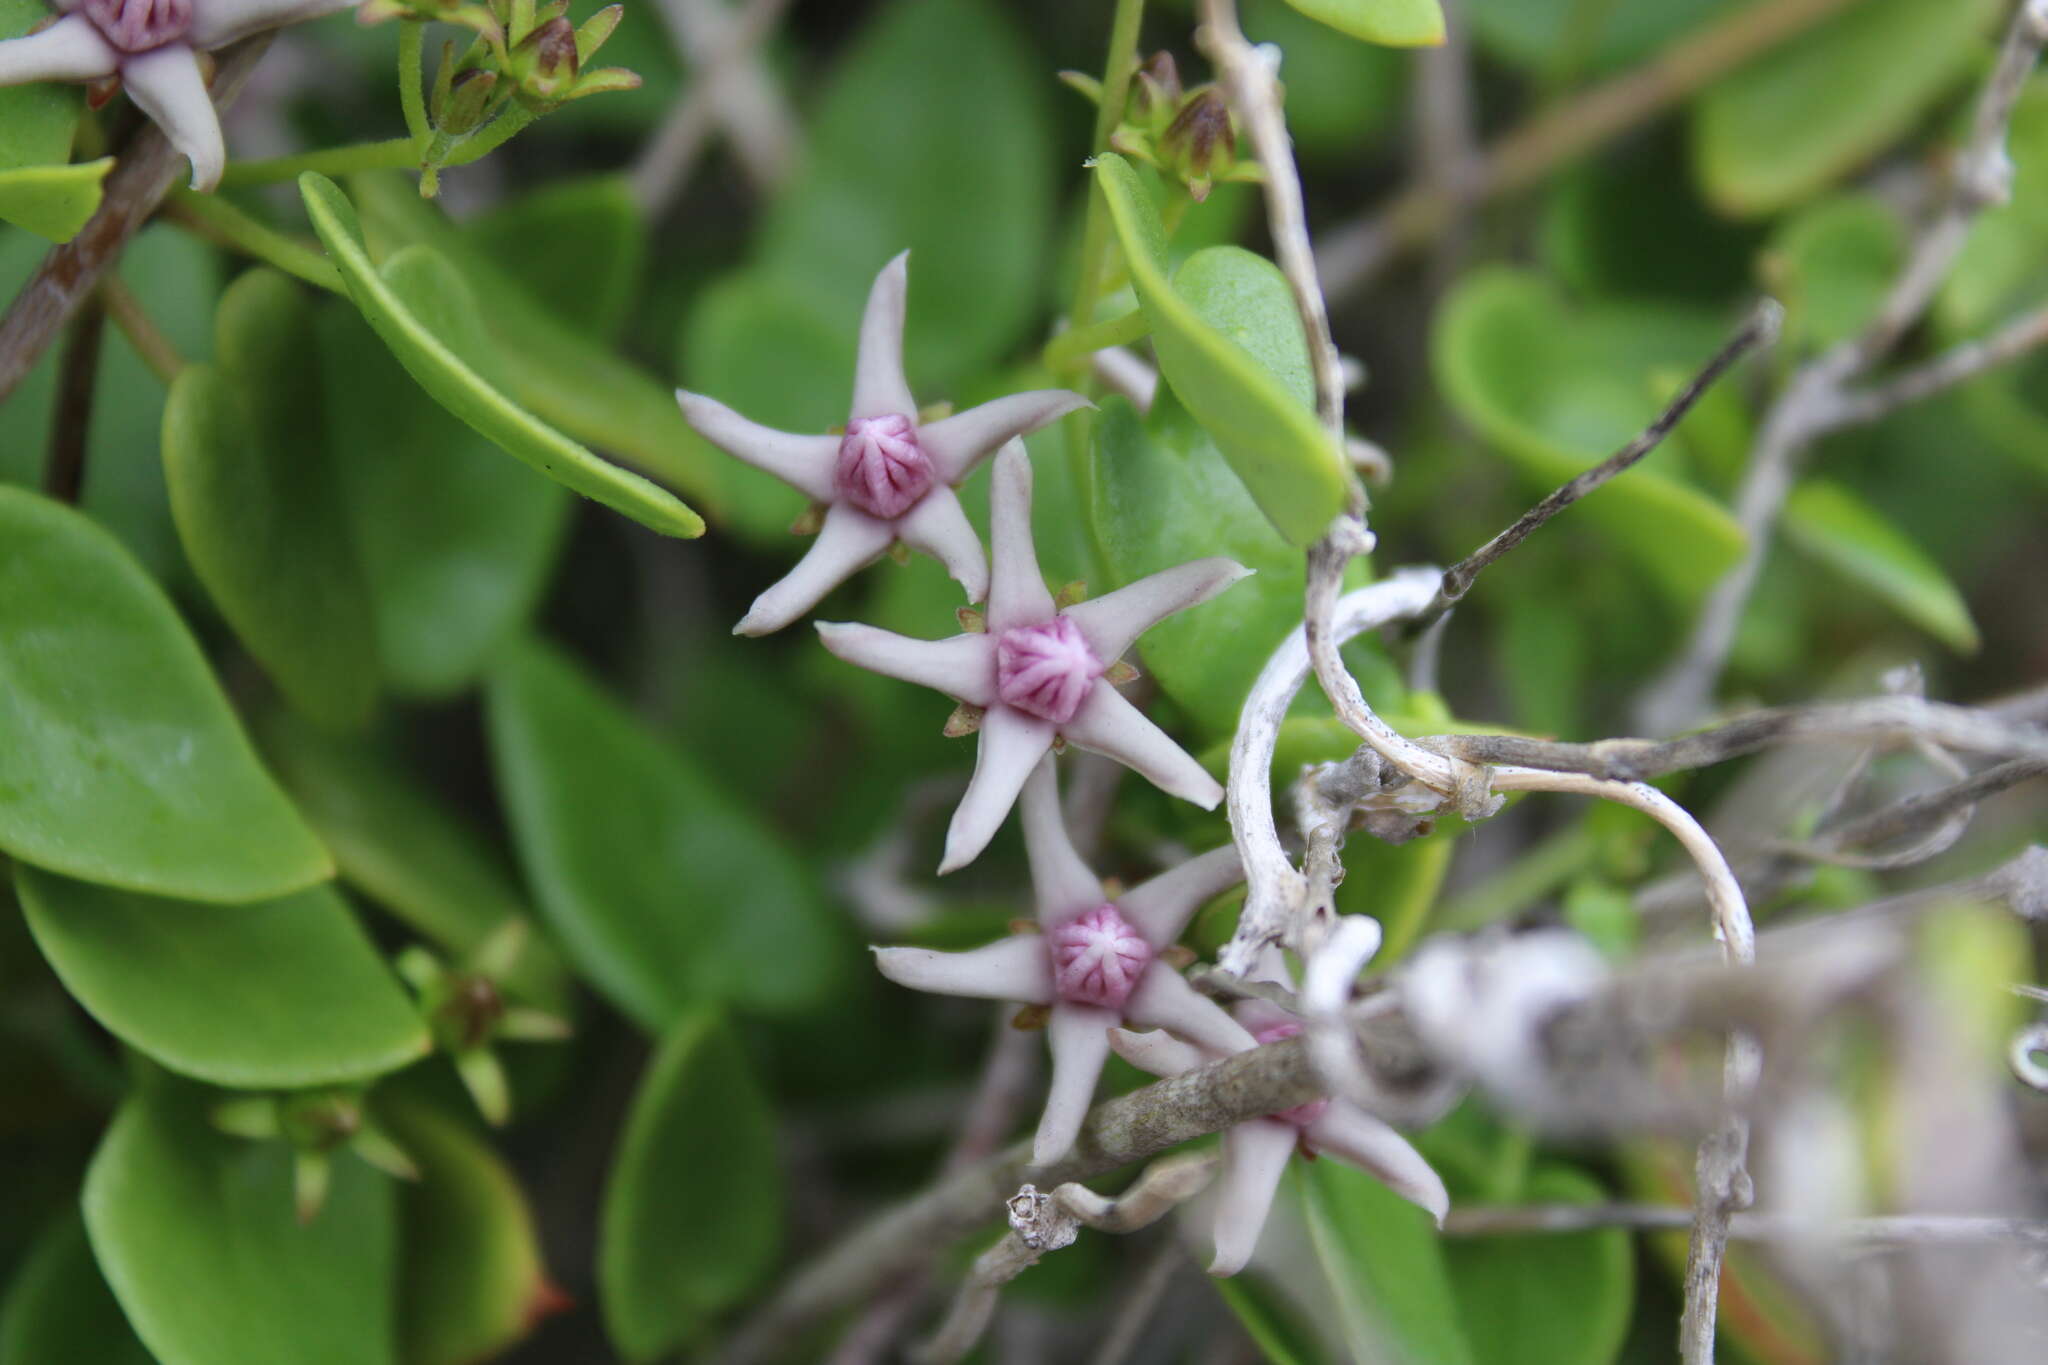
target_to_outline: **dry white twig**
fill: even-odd
[[[716,124],[728,118],[743,124],[752,140],[760,130],[764,147],[768,141],[757,103],[728,115],[728,86],[737,80],[764,84],[767,79],[752,57],[785,13],[791,0],[749,0],[743,13],[715,16],[710,26],[722,30],[715,34],[704,31],[700,12],[691,19],[697,38],[685,38],[684,47],[699,77],[690,90],[670,111],[643,150],[630,175],[631,191],[645,218],[658,217],[682,191]],[[786,147],[795,138],[785,112],[780,151],[761,163],[762,174],[779,178],[791,157]],[[704,0],[680,0],[674,17],[680,29],[685,20],[684,10],[702,11]]]

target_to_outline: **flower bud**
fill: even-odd
[[[1170,52],[1162,50],[1154,54],[1136,73],[1127,102],[1126,120],[1145,129],[1156,137],[1172,119],[1181,106],[1184,94],[1174,58]]]
[[[556,100],[565,95],[578,76],[580,68],[575,29],[566,18],[557,16],[536,27],[514,51],[510,65],[523,93],[538,100]]]
[[[1187,182],[1196,199],[1204,198],[1214,177],[1229,169],[1235,158],[1236,138],[1228,106],[1221,92],[1212,86],[1190,96],[1159,141],[1160,152],[1171,168]]]
[[[454,77],[445,100],[438,102],[433,112],[434,125],[440,131],[459,136],[472,132],[485,121],[491,109],[498,79],[496,72],[470,67]]]

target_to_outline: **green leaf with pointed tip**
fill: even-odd
[[[174,380],[164,414],[163,451],[172,508],[188,560],[226,618],[290,700],[309,715],[338,728],[361,725],[375,703],[378,681],[373,624],[366,584],[352,542],[324,440],[307,438],[322,428],[322,403],[309,302],[297,284],[274,270],[258,269],[243,274],[222,296],[216,318],[216,364],[186,366]]]
[[[0,171],[0,221],[13,223],[58,244],[70,241],[100,207],[104,181],[115,161],[110,156],[86,163],[20,167]]]
[[[1286,0],[1296,10],[1353,37],[1383,45],[1405,47],[1441,45],[1445,36],[1445,22],[1438,0]]]
[[[651,733],[567,659],[547,646],[531,641],[507,652],[486,685],[488,731],[500,788],[528,881],[566,953],[605,996],[651,1031],[661,1031],[692,1003],[717,1000],[771,1013],[792,1011],[815,999],[828,981],[841,943],[800,857],[695,763]]]
[[[1620,306],[1572,309],[1546,279],[1528,272],[1497,266],[1469,272],[1443,306],[1432,339],[1432,371],[1453,409],[1546,492],[1630,442],[1658,414],[1654,375],[1675,364],[1692,373],[1711,356],[1722,340],[1720,328],[1668,307],[1650,311]],[[1709,496],[1658,469],[1675,457],[1667,447],[1599,489],[1542,533],[1548,536],[1572,536],[1574,517],[1599,528],[1647,569],[1658,586],[1677,602],[1690,604],[1731,566],[1742,549],[1742,533],[1728,512]]]
[[[343,742],[278,709],[258,724],[261,745],[310,821],[333,850],[343,877],[414,929],[459,956],[472,952],[510,919],[531,916],[526,897],[495,847],[419,783],[380,747],[367,742]],[[507,982],[524,1001],[560,1013],[568,1008],[565,968],[550,944],[531,933]]]
[[[1710,85],[1695,99],[1692,129],[1698,177],[1709,198],[1731,215],[1763,215],[1789,206],[1862,164],[1913,128],[1931,104],[1976,66],[1989,24],[2008,7],[2000,0],[1864,0]]]
[[[465,225],[478,251],[509,276],[513,276],[538,303],[588,337],[601,341],[617,334],[634,302],[648,254],[647,230],[626,176],[603,175],[553,182],[495,208]]]
[[[771,1267],[780,1241],[782,1182],[775,1155],[774,1122],[766,1098],[734,1031],[715,1011],[699,1009],[681,1016],[663,1040],[640,1085],[604,1196],[598,1259],[599,1292],[607,1329],[620,1353],[633,1362],[653,1360],[699,1338],[710,1316],[748,1292]]]
[[[1167,279],[1165,232],[1147,186],[1120,156],[1104,154],[1095,167],[1135,289],[1153,327],[1153,342],[1165,380],[1210,434],[1261,510],[1292,544],[1305,545],[1317,538],[1343,507],[1348,482],[1341,461],[1311,410],[1312,394],[1299,382],[1306,377],[1306,345],[1289,302],[1284,319],[1274,306],[1287,289],[1275,266],[1237,248],[1209,248],[1181,267],[1189,292]]]
[[[0,1303],[0,1365],[60,1365],[65,1362],[94,1365],[154,1365],[154,1361],[129,1326],[93,1258],[80,1217],[74,1208],[40,1238]]]
[[[1211,737],[1231,734],[1251,682],[1274,647],[1299,623],[1305,562],[1261,514],[1216,447],[1169,390],[1163,390],[1144,419],[1123,398],[1106,399],[1095,424],[1096,464],[1090,513],[1113,588],[1202,556],[1224,554],[1256,571],[1208,603],[1168,617],[1140,638],[1142,664],[1166,693],[1191,713],[1202,733]]]
[[[300,189],[314,226],[365,319],[418,383],[442,405],[507,452],[566,486],[667,535],[692,537],[703,533],[703,519],[669,493],[638,475],[601,459],[512,402],[481,370],[503,369],[465,279],[445,258],[418,244],[400,251],[380,270],[372,265],[353,206],[331,180],[310,172],[300,178]]]
[[[0,849],[20,860],[85,879],[160,894],[243,902],[301,888],[332,875],[329,857],[257,759],[191,636],[160,589],[107,532],[73,509],[20,490],[0,487]]]
[[[70,993],[109,1031],[174,1072],[235,1089],[292,1089],[364,1079],[406,1066],[429,1051],[429,1038],[419,1013],[340,897],[331,887],[317,887],[275,900],[225,906],[151,897],[80,882],[19,866],[16,888],[35,940]]]
[[[396,1365],[394,1316],[396,1258],[394,1201],[390,1180],[346,1153],[336,1155],[331,1189],[319,1216],[301,1226],[293,1216],[292,1151],[283,1142],[250,1143],[220,1135],[206,1121],[204,1095],[165,1081],[130,1099],[115,1117],[87,1172],[82,1203],[93,1252],[135,1330],[161,1365],[223,1365],[227,1362],[290,1362],[294,1365]]]
[[[1846,488],[1832,481],[1811,479],[1797,487],[1787,499],[1783,525],[1788,540],[1799,549],[1875,593],[1907,619],[1961,653],[1974,653],[1981,640],[1964,598],[1942,570],[1916,544],[1874,508]]]
[[[72,83],[39,83],[0,87],[0,171],[61,164],[68,159],[75,129],[83,106],[83,88]],[[52,18],[51,9],[40,0],[0,0],[0,40],[22,36]]]
[[[491,1359],[525,1337],[559,1294],[547,1281],[532,1211],[512,1169],[472,1128],[437,1109],[409,1100],[379,1106],[377,1118],[420,1169],[420,1180],[400,1185],[400,1262],[398,1316],[399,1355],[406,1365],[459,1365]]]
[[[1405,1201],[1370,1176],[1337,1160],[1294,1164],[1311,1239],[1353,1359],[1398,1362],[1402,1365],[1469,1365],[1477,1359],[1461,1324],[1461,1312],[1445,1263],[1443,1245],[1428,1214]]]

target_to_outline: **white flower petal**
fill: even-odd
[[[986,456],[1007,440],[1025,435],[1077,409],[1094,406],[1082,395],[1064,390],[1040,390],[1007,395],[918,428],[917,439],[944,482],[956,485]]]
[[[1310,1148],[1319,1154],[1336,1157],[1371,1174],[1396,1193],[1430,1213],[1440,1227],[1449,1208],[1449,1196],[1439,1176],[1411,1144],[1390,1126],[1345,1101],[1333,1099],[1325,1112],[1304,1130]]]
[[[816,627],[825,646],[841,659],[883,675],[926,686],[978,707],[989,705],[994,695],[994,646],[986,635],[962,635],[934,641],[907,637],[864,624],[819,622]]]
[[[178,42],[124,58],[120,64],[121,77],[129,99],[157,124],[175,148],[191,161],[191,188],[208,192],[217,186],[225,165],[225,148],[218,115],[193,49]]]
[[[1040,934],[1014,935],[970,951],[947,952],[911,947],[873,947],[878,969],[892,981],[913,989],[934,993],[1044,1005],[1052,1002],[1051,973],[1047,948]]]
[[[90,81],[115,73],[120,56],[83,14],[64,17],[40,32],[0,41],[0,87],[47,81]]]
[[[987,625],[992,636],[1021,625],[1043,624],[1056,614],[1052,594],[1047,590],[1036,556],[1031,527],[1032,472],[1028,454],[1021,440],[1007,443],[995,459],[990,497],[991,539],[991,579],[988,596]]]
[[[736,635],[761,636],[780,630],[804,615],[835,587],[885,553],[894,535],[888,524],[843,503],[830,506],[816,537],[802,559],[785,576],[758,596],[745,616],[733,629]]]
[[[1179,973],[1156,959],[1146,967],[1123,1010],[1126,1022],[1145,1028],[1164,1028],[1177,1037],[1208,1052],[1225,1055],[1255,1047],[1255,1039],[1215,1001],[1199,994]]]
[[[1214,1228],[1215,1254],[1208,1273],[1219,1277],[1237,1274],[1252,1257],[1286,1165],[1295,1152],[1298,1134],[1293,1126],[1273,1119],[1253,1119],[1233,1126],[1224,1134],[1222,1175],[1219,1181]]]
[[[260,30],[278,28],[319,17],[352,7],[357,0],[200,0],[194,6],[192,23],[187,35],[190,42],[203,50],[212,50]]]
[[[1211,810],[1222,800],[1223,788],[1203,767],[1108,684],[1099,680],[1073,719],[1060,729],[1069,741],[1125,764],[1165,791]]]
[[[1143,578],[1109,593],[1074,605],[1061,613],[1077,625],[1100,659],[1109,662],[1119,658],[1145,630],[1172,614],[1207,601],[1252,572],[1226,557],[1212,557],[1190,562]]]
[[[816,502],[831,503],[838,498],[833,479],[840,438],[827,435],[801,435],[782,432],[753,422],[717,400],[678,389],[676,395],[686,422],[707,440],[728,453],[794,487]]]
[[[1051,1078],[1046,1104],[1034,1139],[1033,1164],[1044,1167],[1067,1156],[1088,1110],[1109,1048],[1109,1030],[1117,1023],[1115,1014],[1109,1010],[1059,1001],[1053,1004],[1046,1032],[1051,1055]]]
[[[1180,1041],[1163,1029],[1140,1032],[1119,1028],[1110,1031],[1111,1049],[1132,1065],[1152,1075],[1170,1078],[1200,1068],[1213,1059],[1192,1045]]]
[[[987,594],[989,571],[979,535],[970,524],[953,488],[936,483],[920,501],[894,523],[895,535],[913,549],[932,555],[945,567],[949,575],[962,586],[969,602],[981,602]]]
[[[904,374],[902,356],[907,284],[907,250],[888,262],[873,284],[861,322],[850,420],[894,414],[915,419],[918,410]]]
[[[1189,860],[1131,889],[1115,903],[1119,912],[1158,950],[1176,941],[1194,913],[1205,903],[1243,880],[1242,863],[1233,845],[1225,845]]]
[[[976,764],[967,790],[949,825],[943,860],[938,870],[943,874],[965,866],[982,852],[1007,815],[1026,779],[1052,746],[1054,726],[1009,706],[997,704],[987,708],[980,728]],[[964,637],[990,646],[988,635]]]
[[[1075,915],[1105,903],[1100,879],[1081,858],[1072,843],[1061,811],[1053,757],[1048,755],[1040,761],[1024,785],[1019,803],[1020,819],[1031,872],[1039,922],[1048,929],[1064,923]]]

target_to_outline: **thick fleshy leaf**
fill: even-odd
[[[1302,546],[1317,538],[1343,506],[1347,479],[1339,456],[1315,418],[1307,376],[1306,343],[1278,268],[1236,247],[1209,248],[1188,259],[1175,281],[1167,280],[1165,232],[1147,186],[1123,158],[1107,153],[1096,161],[1096,173],[1134,286],[1153,328],[1153,342],[1165,380],[1211,435],[1260,508],[1290,542]]]
[[[421,1179],[401,1186],[399,1204],[400,1244],[398,1338],[404,1365],[460,1365],[490,1359],[527,1335],[538,1319],[561,1295],[547,1280],[531,1209],[513,1171],[489,1144],[463,1123],[416,1100],[379,1105],[377,1119],[419,1169]]]
[[[330,449],[346,456],[337,461],[338,484],[370,593],[380,662],[389,687],[406,697],[441,698],[470,687],[494,650],[529,616],[560,552],[573,504],[561,486],[508,469],[497,448],[430,399],[411,381],[355,310],[336,300],[318,317],[319,349]]]
[[[0,169],[0,220],[12,223],[59,244],[71,240],[101,204],[103,182],[115,161],[109,156],[85,163]]]
[[[1355,38],[1391,46],[1409,47],[1438,45],[1444,41],[1445,21],[1438,0],[1287,0],[1293,8]]]
[[[309,171],[299,184],[312,222],[366,320],[413,377],[442,405],[507,452],[561,483],[664,534],[687,537],[702,534],[703,520],[668,492],[638,475],[602,460],[508,398],[481,370],[503,363],[488,358],[493,348],[468,283],[446,259],[420,244],[401,250],[380,271],[371,262],[353,206],[330,180]]]
[[[1617,4],[1598,12],[1580,8],[1580,0],[1464,0],[1458,10],[1479,46],[1488,54],[1552,79],[1562,79],[1583,69],[1608,70],[1645,58],[1721,10],[1737,8],[1744,0],[1659,0],[1653,4]]]
[[[2007,151],[2015,167],[2010,201],[1986,207],[1974,220],[1965,243],[1937,299],[1935,315],[1949,336],[1960,338],[1980,333],[2038,300],[2048,289],[2048,265],[2038,247],[2048,229],[2048,83],[2036,78],[2021,92],[2008,127]]]
[[[627,179],[616,174],[556,181],[497,207],[466,225],[477,249],[500,270],[514,277],[537,302],[592,339],[602,341],[616,334],[633,304],[647,258],[647,232]]]
[[[188,560],[235,631],[295,705],[323,723],[350,727],[365,721],[377,695],[378,675],[370,600],[337,490],[328,444],[307,434],[324,428],[310,304],[299,286],[275,270],[245,272],[223,295],[216,316],[216,364],[185,367],[176,378],[165,406],[163,452],[172,505]]]
[[[1513,1361],[1530,1365],[1608,1365],[1618,1357],[1628,1330],[1635,1292],[1634,1255],[1628,1233],[1617,1228],[1565,1235],[1497,1236],[1445,1239],[1442,1251],[1464,1330],[1477,1361]],[[1544,1165],[1532,1170],[1518,1200],[1535,1203],[1601,1203],[1610,1198],[1597,1181],[1570,1166]]]
[[[1812,479],[1795,488],[1786,503],[1783,526],[1788,540],[1803,552],[1842,573],[1879,596],[1910,621],[1961,653],[1975,652],[1980,637],[1963,596],[1939,566],[1914,541],[1853,492],[1830,480]]]
[[[1097,460],[1089,512],[1114,588],[1205,555],[1223,554],[1257,572],[1208,603],[1166,618],[1140,638],[1138,649],[1144,668],[1167,695],[1189,711],[1203,736],[1234,733],[1239,709],[1263,661],[1299,620],[1304,578],[1303,560],[1262,515],[1215,445],[1169,390],[1159,394],[1146,418],[1119,397],[1106,400],[1095,426]]]
[[[1239,1275],[1210,1282],[1271,1365],[1325,1365],[1329,1358],[1322,1350],[1314,1329],[1304,1322],[1282,1292],[1253,1275]]]
[[[22,491],[0,487],[0,849],[30,863],[86,879],[154,893],[220,901],[241,901],[282,894],[332,875],[327,854],[258,761],[193,640],[160,589],[106,532],[75,510]]]
[[[343,878],[418,932],[457,956],[471,953],[510,919],[531,917],[526,897],[497,848],[409,773],[396,756],[369,742],[343,742],[280,710],[263,717],[257,729],[263,748],[310,822],[333,851]],[[568,1008],[565,970],[553,947],[537,934],[529,936],[506,981],[526,1002],[560,1013]]]
[[[2008,8],[2001,0],[1869,0],[1850,6],[1792,42],[1737,69],[1704,90],[1694,103],[1693,132],[1698,175],[1709,197],[1731,214],[1760,215],[1788,206],[1862,164],[1913,127],[1930,105],[1974,67],[1989,25]]]
[[[651,733],[565,658],[548,647],[529,642],[509,652],[495,668],[487,688],[488,727],[499,783],[528,881],[567,954],[600,991],[649,1030],[661,1031],[692,1003],[717,1000],[764,1011],[791,1011],[814,999],[827,980],[840,944],[800,857],[692,761]]]
[[[318,1216],[302,1226],[293,1212],[292,1151],[282,1142],[249,1142],[221,1135],[208,1124],[203,1095],[165,1081],[130,1099],[117,1115],[87,1173],[82,1203],[93,1252],[134,1329],[161,1365],[219,1365],[231,1361],[290,1361],[298,1365],[395,1365],[396,1218],[390,1179],[345,1153],[335,1156],[328,1195]]]
[[[772,1113],[736,1034],[715,1011],[699,1009],[680,1015],[664,1039],[640,1085],[605,1192],[598,1258],[599,1291],[608,1332],[623,1356],[636,1363],[664,1356],[700,1337],[709,1317],[748,1291],[772,1265],[780,1238],[782,1187]]]
[[[25,867],[16,868],[16,889],[37,943],[71,994],[109,1031],[174,1072],[230,1088],[292,1089],[363,1079],[405,1066],[428,1052],[430,1040],[417,1010],[335,890],[318,887],[276,900],[229,906],[169,900],[74,881]]]
[[[1772,294],[1787,306],[1787,333],[1809,346],[1825,347],[1850,338],[1871,320],[1897,276],[1904,252],[1904,228],[1896,213],[1874,195],[1856,194],[1825,198],[1805,208],[1774,232],[1762,261],[1762,273]]]
[[[1448,1275],[1442,1245],[1429,1214],[1409,1203],[1370,1176],[1337,1160],[1320,1160],[1301,1170],[1304,1210],[1317,1257],[1353,1359],[1383,1359],[1439,1365],[1466,1365],[1478,1359],[1461,1324],[1461,1310]]]
[[[0,1365],[54,1365],[57,1361],[95,1365],[154,1365],[154,1361],[129,1326],[95,1262],[78,1213],[74,1208],[36,1242],[33,1252],[12,1281],[0,1306]]]
[[[83,106],[83,89],[73,84],[41,83],[0,88],[0,171],[57,165],[68,161],[74,132]],[[37,0],[0,0],[0,40],[22,36],[51,18],[51,8]]]
[[[1723,339],[1718,324],[1667,307],[1654,312],[1615,305],[1574,310],[1542,277],[1509,268],[1489,268],[1467,273],[1441,310],[1432,340],[1432,369],[1455,410],[1545,491],[1605,458],[1637,435],[1658,412],[1651,376],[1671,367],[1690,374],[1712,355]],[[1657,468],[1672,458],[1667,448],[1603,487],[1545,531],[1550,536],[1573,536],[1572,518],[1597,526],[1632,556],[1670,597],[1688,604],[1715,582],[1741,551],[1742,536],[1731,516],[1714,500]]]

